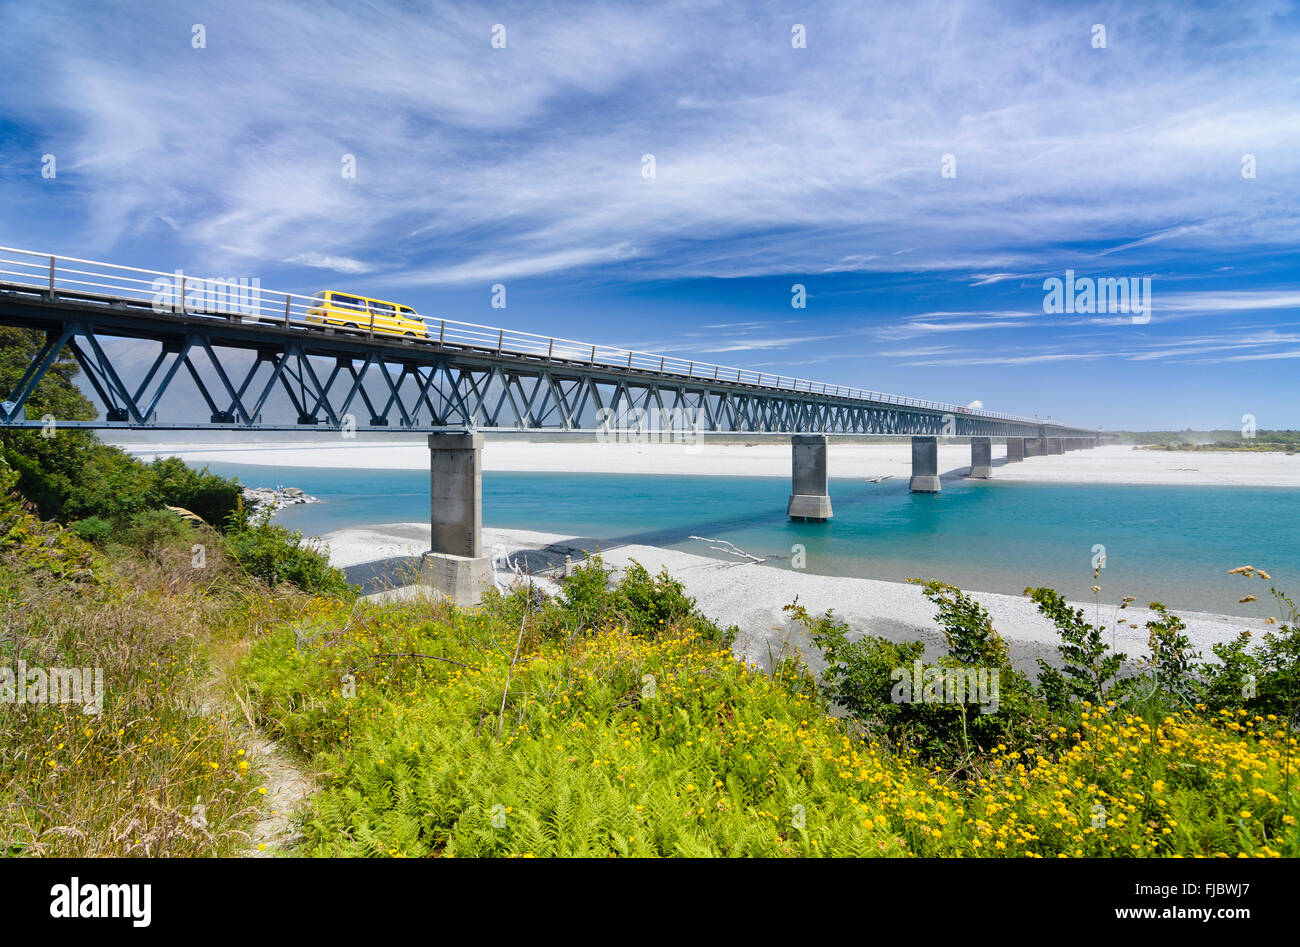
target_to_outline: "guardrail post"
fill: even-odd
[[[442,320],[440,327],[439,344],[442,345],[444,341],[445,333],[445,320]]]
[[[374,323],[375,313],[373,309],[370,310],[369,331],[368,335],[369,339],[373,340],[374,328]]]
[[[549,340],[547,356],[548,360],[552,359],[553,351],[553,346],[554,342],[553,338]]]
[[[662,374],[664,370],[665,362],[665,357],[661,356],[661,362],[660,366],[659,371]]]
[[[289,328],[290,322],[290,296],[286,293],[285,298],[284,325],[285,329]]]
[[[49,262],[49,298],[53,301],[55,292],[55,257],[51,254]]]
[[[504,330],[499,330],[499,334],[497,352],[498,355],[502,353],[503,346]]]
[[[627,368],[630,369],[632,360],[632,356],[633,352],[629,351],[627,361]]]
[[[183,315],[186,311],[186,305],[185,301],[186,291],[186,277],[182,274],[180,286],[180,292],[179,313]]]
[[[590,363],[594,365],[595,363],[596,346],[594,344],[591,349]]]

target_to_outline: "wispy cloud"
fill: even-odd
[[[894,9],[833,2],[802,13],[809,48],[791,49],[788,18],[693,2],[565,7],[505,3],[490,17],[508,26],[508,48],[492,49],[489,23],[473,9],[440,3],[426,16],[398,4],[352,9],[304,2],[269,5],[245,0],[207,16],[207,49],[192,49],[188,25],[161,5],[104,9],[54,2],[7,14],[0,79],[7,90],[2,112],[59,153],[93,243],[108,247],[166,217],[192,247],[231,246],[251,259],[375,261],[389,283],[450,285],[594,270],[634,276],[733,276],[796,272],[962,272],[973,286],[994,285],[1058,260],[1045,235],[1101,243],[1096,255],[1141,259],[1174,250],[1287,245],[1296,230],[1300,129],[1294,119],[1294,88],[1274,80],[1300,58],[1296,32],[1275,29],[1283,8],[1267,3],[1237,7],[1229,18],[1171,0],[1145,7],[1140,24],[1123,5],[1104,7],[1113,43],[1092,50],[1089,30],[1072,11],[1031,4],[925,2]],[[1247,150],[1259,157],[1259,177],[1244,181],[1237,158]],[[943,154],[956,156],[957,178],[940,177]],[[346,154],[356,157],[355,180],[339,173]],[[643,177],[643,154],[655,155],[655,177]]]
[[[375,268],[371,265],[351,258],[311,252],[302,252],[282,262],[286,263],[330,270],[350,274],[360,274],[370,272]]]

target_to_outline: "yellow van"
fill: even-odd
[[[359,330],[368,332],[373,327],[374,333],[419,338],[427,338],[427,328],[416,312],[409,307],[391,302],[335,291],[321,291],[311,297],[321,304],[309,309],[306,317],[308,322]]]

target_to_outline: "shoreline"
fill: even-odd
[[[1230,451],[1189,453],[1139,450],[1131,445],[1111,445],[1060,455],[1032,457],[1016,463],[1006,463],[1001,445],[994,445],[993,480],[1013,483],[1100,484],[1300,488],[1300,455]],[[484,472],[511,472],[729,476],[789,478],[791,467],[791,446],[780,442],[675,444],[527,441],[516,438],[488,439],[483,450]],[[412,441],[358,441],[342,444],[271,442],[226,445],[209,443],[135,444],[123,447],[142,461],[175,455],[190,464],[227,463],[282,467],[290,480],[294,468],[330,468],[384,470],[428,470],[429,454],[424,440]],[[831,441],[827,458],[830,480],[911,477],[911,444]],[[970,466],[970,447],[965,441],[939,443],[941,477],[964,477]]]
[[[739,626],[734,650],[738,659],[767,668],[789,643],[817,673],[824,665],[804,630],[793,623],[782,609],[796,599],[816,616],[830,610],[849,626],[852,640],[867,633],[899,641],[924,641],[927,661],[945,652],[943,637],[934,621],[935,608],[916,585],[865,578],[828,576],[738,560],[733,562],[670,549],[631,544],[587,550],[621,573],[635,559],[655,575],[662,567],[683,584],[701,612],[723,626]],[[331,563],[346,571],[350,581],[382,584],[406,573],[428,546],[428,523],[397,523],[380,526],[342,529],[320,537],[329,548]],[[1059,639],[1054,628],[1026,597],[964,589],[987,609],[997,630],[1006,642],[1014,665],[1027,673],[1035,673],[1037,657],[1055,663]],[[567,553],[578,564],[590,539],[518,529],[484,528],[484,548],[492,556],[506,555],[537,573],[562,565]],[[1142,626],[1154,613],[1134,605],[1120,613],[1117,605],[1070,601],[1092,624],[1105,624],[1115,649],[1127,653],[1129,664],[1147,653],[1148,631]],[[1249,629],[1255,638],[1271,628],[1260,619],[1174,609],[1187,625],[1186,634],[1203,659],[1212,659],[1210,647]],[[514,573],[498,570],[498,581],[514,579]],[[538,583],[551,588],[551,580],[541,578]],[[1130,625],[1115,626],[1120,616]]]

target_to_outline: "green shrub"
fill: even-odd
[[[125,542],[140,549],[146,556],[157,559],[165,548],[178,546],[182,540],[188,539],[191,527],[177,515],[166,509],[152,509],[139,512],[132,516],[123,536]]]
[[[1050,588],[1030,588],[1025,592],[1034,602],[1040,613],[1054,624],[1062,639],[1058,649],[1064,665],[1060,671],[1039,659],[1039,686],[1048,705],[1054,709],[1062,709],[1072,701],[1103,702],[1127,656],[1122,653],[1106,654],[1110,650],[1100,633],[1105,629],[1086,623],[1082,609],[1072,609],[1060,594]]]
[[[241,512],[230,518],[225,540],[227,550],[246,572],[274,587],[285,582],[307,592],[350,597],[356,594],[356,587],[350,585],[339,570],[331,566],[326,552],[310,544],[304,544],[301,533],[269,522],[269,513],[264,514],[253,524],[248,524]]]
[[[613,570],[606,567],[601,557],[596,555],[579,565],[564,582],[558,602],[565,618],[576,625],[589,628],[613,624],[626,627],[638,634],[654,637],[664,628],[676,624],[690,626],[705,639],[730,646],[737,632],[736,626],[724,629],[698,611],[695,599],[685,593],[684,586],[664,569],[655,577],[633,559],[617,584],[609,585]]]
[[[69,527],[74,533],[84,540],[97,546],[103,547],[113,537],[115,530],[114,524],[108,519],[97,516],[91,516],[72,522]]]
[[[922,641],[899,643],[870,634],[849,642],[847,625],[834,619],[832,611],[814,619],[797,602],[785,607],[822,651],[828,664],[822,676],[825,696],[845,709],[872,739],[880,739],[899,752],[916,751],[926,763],[959,768],[981,758],[1000,744],[1018,749],[1038,741],[1048,721],[1047,709],[1036,697],[1029,679],[1011,666],[1005,644],[993,628],[989,614],[973,598],[951,586],[934,581],[924,585],[924,592],[939,608],[936,618],[948,644],[950,654],[926,665]],[[985,693],[970,694],[971,684],[988,689]]]

